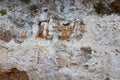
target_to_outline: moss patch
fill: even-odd
[[[7,14],[6,9],[2,9],[1,11],[0,9],[0,14],[3,16]]]

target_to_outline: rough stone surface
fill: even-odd
[[[96,14],[93,4],[94,4],[100,0],[92,0],[95,2],[91,4],[91,0],[60,0],[62,1],[52,0],[37,0],[33,1],[29,4],[24,3],[18,0],[10,1],[6,0],[0,2],[0,9],[6,8],[7,14],[3,16],[1,14],[0,16],[0,69],[4,71],[5,70],[13,70],[13,72],[8,71],[4,73],[0,73],[1,75],[5,74],[5,76],[9,76],[13,75],[14,71],[22,74],[21,70],[26,76],[21,80],[78,80],[120,80],[120,35],[119,37],[120,31],[120,16],[116,14],[104,15],[100,15]],[[103,0],[109,4],[115,0]],[[19,78],[17,74],[14,74],[15,78]],[[12,80],[17,80],[15,79],[9,79]],[[113,3],[113,8],[115,5]],[[10,72],[10,75],[7,73]]]

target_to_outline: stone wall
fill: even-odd
[[[22,74],[22,71],[25,75],[28,80],[27,74],[29,76],[29,80],[119,80],[120,78],[120,35],[119,37],[120,31],[120,18],[119,13],[103,14],[101,13],[97,15],[94,5],[98,4],[101,1],[97,0],[93,1],[89,0],[60,0],[37,0],[28,4],[18,0],[11,1],[5,0],[0,2],[0,10],[5,9],[6,11],[6,15],[0,15],[0,70],[4,70],[4,73],[0,73],[0,79],[2,79],[3,74],[9,76],[15,71]],[[104,2],[109,4],[113,1],[104,0]],[[117,5],[117,10],[119,11],[118,6]],[[15,78],[10,80],[16,80]],[[8,72],[10,75],[7,75]],[[12,74],[16,76],[18,75]]]

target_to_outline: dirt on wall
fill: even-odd
[[[16,68],[13,68],[9,70],[1,69],[0,70],[0,80],[29,80],[27,73],[24,71],[20,71]]]

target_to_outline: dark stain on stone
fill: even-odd
[[[12,37],[11,31],[7,30],[3,31],[4,30],[0,30],[0,39],[6,42],[7,42],[11,41]]]
[[[101,2],[95,4],[94,7],[96,13],[99,14],[109,14],[110,12],[110,11],[105,5],[103,1],[99,1]]]
[[[81,51],[87,54],[91,54],[92,50],[90,47],[81,47]]]
[[[38,6],[34,4],[35,5],[31,5],[30,7],[30,11],[34,13],[37,13],[39,8],[38,7]]]
[[[99,14],[103,14],[101,15],[108,14],[109,15],[113,13],[118,14],[120,14],[120,0],[115,0],[109,4],[104,1],[99,1],[101,2],[96,3],[93,5],[96,13]]]
[[[92,49],[89,47],[81,47],[81,56],[83,57],[83,61],[86,62],[93,57],[91,55],[92,53]]]
[[[108,77],[106,78],[104,79],[106,80],[110,80],[110,78]]]
[[[112,11],[112,13],[116,13],[120,14],[120,0],[117,0],[113,1],[110,5],[110,7]]]
[[[19,70],[15,68],[11,68],[13,69],[7,71],[6,69],[5,71],[3,70],[4,71],[0,70],[0,80],[29,80],[29,78],[26,72],[24,71],[19,71]]]

